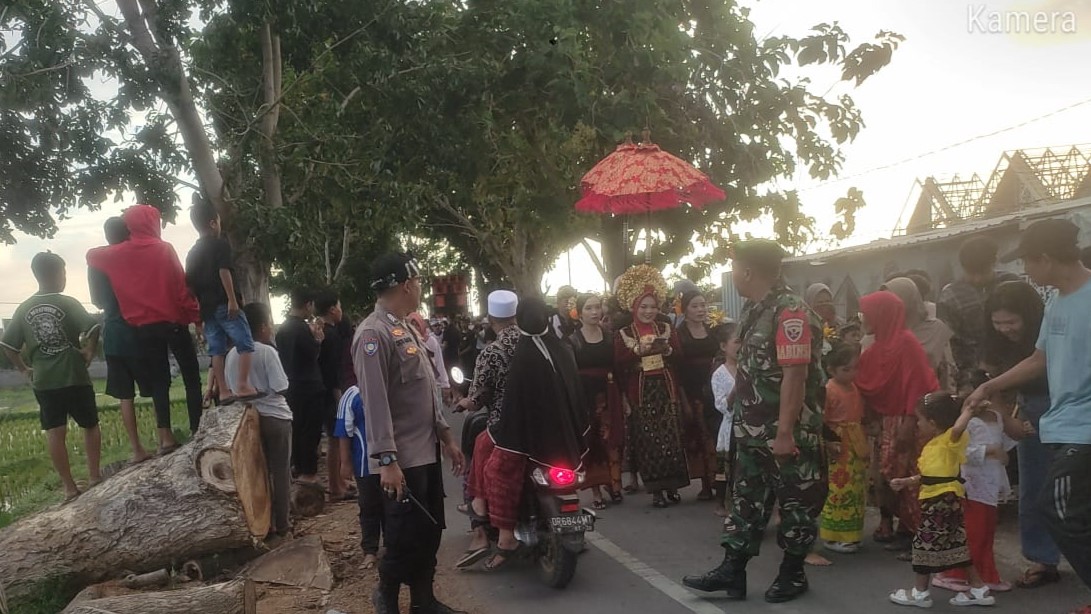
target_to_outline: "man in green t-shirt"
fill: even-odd
[[[87,367],[96,351],[100,327],[75,298],[61,294],[66,286],[65,262],[61,257],[50,252],[36,254],[31,263],[31,269],[39,285],[39,291],[18,307],[0,343],[10,361],[30,378],[40,409],[41,426],[46,432],[48,450],[53,464],[63,483],[67,502],[81,494],[72,478],[66,443],[67,420],[69,416],[83,429],[91,487],[101,481],[100,464],[101,439],[95,395]]]

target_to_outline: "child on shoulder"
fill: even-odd
[[[223,405],[235,401],[251,401],[261,396],[250,382],[250,372],[254,350],[253,336],[245,314],[240,308],[241,296],[234,284],[231,245],[221,237],[220,219],[212,204],[202,200],[191,209],[191,221],[201,236],[188,255],[186,265],[187,284],[198,301],[209,353],[212,357],[212,369],[219,397],[218,404]],[[234,344],[239,356],[237,374],[232,378],[234,389],[227,385],[225,375],[225,361],[229,340]]]
[[[960,475],[962,466],[965,462],[970,438],[966,431],[976,411],[951,394],[939,392],[926,395],[917,406],[918,432],[929,439],[918,459],[919,475],[891,480],[890,486],[897,491],[916,485],[920,487],[921,522],[912,543],[912,562],[917,581],[911,590],[899,589],[889,596],[894,604],[927,608],[933,605],[929,589],[932,575],[956,569],[965,570],[969,591],[958,593],[949,603],[956,606],[993,606],[995,599],[973,565],[968,545],[964,509],[965,490]]]
[[[272,485],[272,500],[273,522],[271,533],[283,538],[290,533],[291,469],[292,413],[284,395],[290,384],[281,363],[277,351],[272,345],[273,329],[270,307],[260,303],[251,303],[242,308],[245,315],[241,320],[251,328],[251,334],[255,342],[251,352],[243,354],[237,346],[226,357],[226,387],[236,390],[241,389],[239,364],[243,359],[252,357],[251,380],[259,395],[252,403],[259,415],[261,440]]]
[[[820,538],[828,551],[844,554],[852,554],[859,551],[863,533],[866,507],[868,458],[870,450],[862,424],[864,413],[864,401],[854,382],[859,364],[860,346],[838,343],[826,357],[825,363],[829,379],[826,386],[826,399],[824,409],[824,419],[828,428],[837,438],[838,443],[829,444],[827,451],[829,466],[829,490],[820,521]]]

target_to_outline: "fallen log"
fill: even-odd
[[[252,545],[268,533],[271,513],[270,496],[257,412],[251,407],[232,405],[205,413],[195,438],[176,452],[125,469],[67,504],[53,507],[0,530],[0,581],[15,612],[21,600],[59,586],[71,591],[124,574],[138,574],[169,567],[194,558]]]
[[[253,614],[256,610],[256,599],[253,584],[245,579],[202,587],[147,593],[141,593],[90,600],[72,602],[61,614],[237,614]]]

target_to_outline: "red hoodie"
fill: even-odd
[[[136,205],[126,210],[122,216],[130,232],[130,239],[117,245],[94,248],[87,253],[87,265],[108,275],[118,300],[122,315],[129,324],[138,326],[162,322],[188,324],[200,321],[199,305],[187,286],[183,268],[173,246],[161,239],[161,217],[158,210],[148,205]]]

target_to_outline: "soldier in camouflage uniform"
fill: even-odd
[[[733,599],[745,599],[747,560],[758,555],[763,534],[775,504],[779,503],[781,518],[777,542],[785,552],[779,575],[764,597],[771,603],[791,601],[809,589],[803,562],[818,534],[817,522],[827,494],[827,471],[823,456],[823,421],[819,398],[824,376],[820,364],[823,339],[821,320],[781,279],[782,249],[772,241],[756,240],[737,244],[733,256],[733,281],[740,295],[748,300],[740,329],[742,345],[736,386],[734,435],[736,454],[732,511],[720,543],[726,552],[723,564],[702,576],[688,576],[682,581],[686,586],[708,592],[723,590]]]

